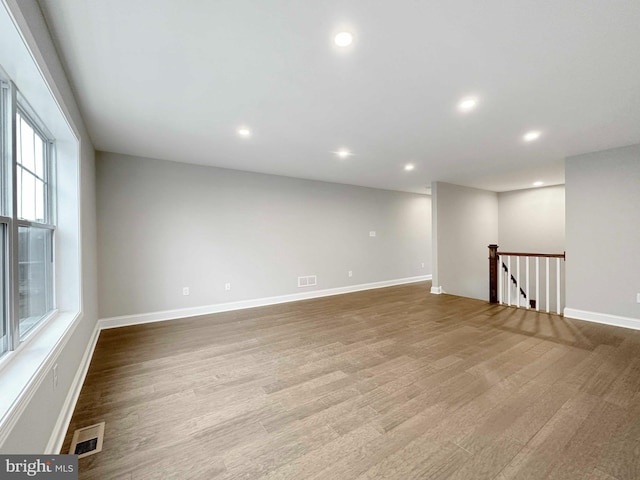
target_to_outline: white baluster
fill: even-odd
[[[501,304],[503,303],[503,276],[504,274],[502,266],[502,259],[498,254],[498,303]]]
[[[522,257],[516,257],[517,264],[516,271],[516,302],[516,306],[520,308],[520,285],[521,287],[520,278],[520,258]]]
[[[525,257],[526,267],[526,296],[527,294],[526,303],[526,308],[529,309],[530,307],[530,282],[529,275],[530,277],[529,266],[529,257]]]
[[[540,312],[540,257],[536,257],[536,311]]]
[[[560,276],[561,278],[560,271],[560,258],[556,258],[556,263],[557,291],[556,296],[557,294],[557,312],[560,316],[561,312],[561,289]]]
[[[508,283],[507,293],[508,305],[511,306],[511,278],[510,280],[511,272],[511,257],[510,254],[507,258],[507,285]]]
[[[549,260],[550,262],[549,257],[546,257],[546,312],[549,313],[550,311],[550,297],[549,299],[550,291],[550,285]]]
[[[506,302],[506,294],[505,285],[507,285],[506,280],[506,273],[503,271],[501,272],[502,276],[502,304],[505,304]]]

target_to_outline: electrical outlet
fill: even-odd
[[[423,263],[425,262],[421,263],[421,267],[424,268],[425,268],[425,263]]]
[[[351,271],[352,270],[348,271],[348,277],[352,277],[353,276],[353,272]]]
[[[640,303],[640,293],[637,293],[637,295],[636,299],[637,303]]]
[[[302,287],[315,286],[317,285],[317,277],[316,275],[312,275],[310,276],[302,276],[298,277],[298,288]]]
[[[376,237],[376,231],[370,231],[369,234],[370,237]]]
[[[231,289],[231,283],[225,283],[225,291],[230,291]]]
[[[54,391],[58,386],[59,381],[58,374],[58,364],[55,364],[53,368],[53,385]]]
[[[183,296],[189,296],[190,294],[190,292],[189,287],[183,287],[183,291],[182,289]]]

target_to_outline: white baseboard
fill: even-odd
[[[570,308],[564,308],[564,316],[570,318],[620,327],[638,330],[640,330],[640,319],[619,316],[608,314],[586,311]]]
[[[90,339],[68,393],[45,450],[45,454],[58,454],[62,448],[66,434],[68,428],[78,399],[87,374],[100,332],[100,328],[97,322]]]
[[[196,307],[181,309],[99,319],[98,323],[101,329],[114,328],[176,319],[258,307],[342,294],[405,284],[421,282],[431,280],[431,275],[420,276],[363,284],[319,290],[293,294],[255,299]]]
[[[432,294],[440,294],[444,293],[441,286],[432,286],[430,292]]]

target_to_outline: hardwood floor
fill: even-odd
[[[102,332],[66,438],[65,453],[75,429],[106,420],[103,452],[80,460],[80,479],[340,479],[540,479],[623,480],[640,478],[640,332],[577,321],[453,296],[428,294],[430,284],[421,283],[195,318],[108,330]]]

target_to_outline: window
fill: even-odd
[[[8,277],[9,273],[9,234],[11,222],[9,210],[9,196],[10,186],[8,182],[10,169],[11,154],[9,146],[9,141],[11,132],[10,127],[9,95],[10,91],[8,82],[2,78],[0,69],[0,356],[7,351],[9,346],[9,304],[8,299],[10,294]]]
[[[38,133],[32,125],[19,110],[16,119],[16,134],[17,196],[18,218],[35,222],[46,223],[49,217],[47,201],[48,181],[48,157],[47,153],[48,147],[46,142],[42,135]]]
[[[21,338],[26,334],[53,309],[52,301],[52,246],[53,230],[45,228],[19,226],[19,283],[19,330]]]
[[[16,348],[29,332],[54,310],[54,265],[53,260],[55,228],[53,203],[54,183],[54,144],[46,129],[13,84],[5,79],[2,83],[1,111],[2,151],[0,174],[2,193],[0,197],[0,354]]]
[[[15,167],[16,173],[16,196],[18,235],[18,261],[19,333],[21,339],[53,309],[53,250],[52,246],[54,229],[51,219],[50,183],[51,155],[53,144],[47,140],[42,130],[27,115],[22,104],[18,104],[15,121],[16,155]]]
[[[7,276],[8,270],[8,249],[7,236],[8,230],[6,222],[2,222],[0,225],[0,355],[8,350],[8,304],[7,300],[8,286]]]

